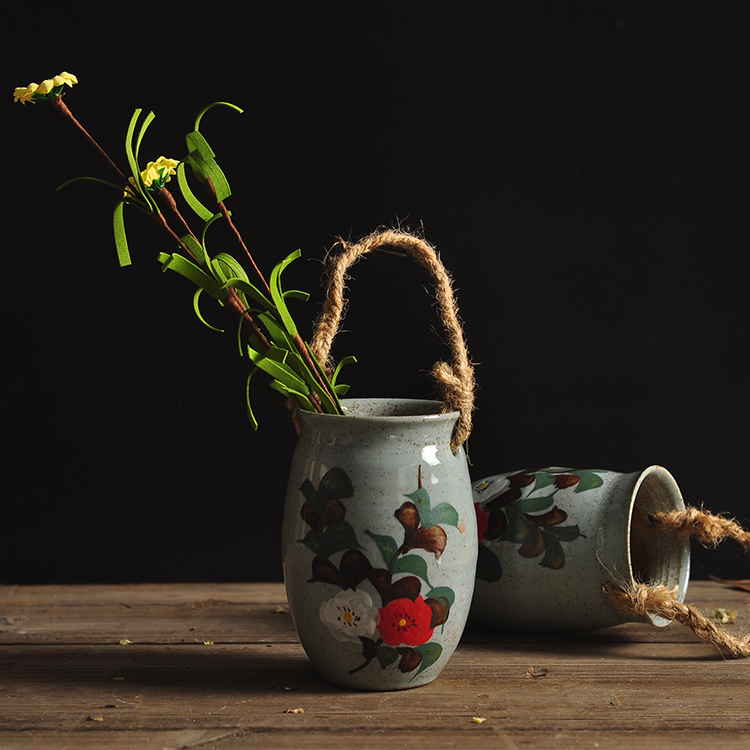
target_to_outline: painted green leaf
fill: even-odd
[[[537,497],[528,497],[520,499],[513,504],[514,508],[523,513],[529,513],[543,510],[550,507],[554,501],[554,492],[548,495]]]
[[[423,657],[418,670],[415,675],[416,676],[437,662],[442,653],[442,647],[439,643],[431,642],[415,647],[415,650]]]
[[[432,525],[444,524],[458,528],[459,524],[459,517],[458,513],[453,506],[448,503],[441,503],[431,509],[431,521]]]
[[[504,532],[500,537],[500,541],[508,541],[518,544],[522,544],[528,541],[533,535],[533,530],[529,522],[517,508],[513,505],[509,505],[504,508],[507,517],[508,523]]]
[[[425,596],[425,598],[429,598],[438,599],[443,597],[448,600],[449,605],[452,607],[455,600],[455,593],[453,589],[445,586],[442,586],[431,589]]]
[[[565,556],[562,546],[559,541],[550,534],[548,529],[541,529],[545,544],[545,554],[540,564],[540,566],[556,570],[560,569],[565,565]]]
[[[344,550],[361,548],[353,529],[349,523],[344,520],[328,525],[323,532],[322,537],[322,548],[327,554],[321,556],[328,557],[333,554]]]
[[[575,525],[565,526],[557,525],[546,527],[544,531],[555,538],[559,541],[565,541],[566,542],[575,540],[581,536],[579,526]]]
[[[407,573],[417,576],[423,580],[429,585],[431,585],[429,581],[426,561],[421,557],[417,555],[406,555],[401,557],[396,558],[392,565],[392,574]]]
[[[502,567],[499,559],[493,551],[483,543],[479,548],[476,577],[481,580],[489,582],[497,582],[502,576]]]
[[[584,470],[582,471],[575,472],[575,475],[580,477],[580,481],[576,486],[573,493],[578,493],[603,486],[603,478],[593,471]]]
[[[540,489],[547,487],[553,483],[555,479],[555,475],[548,472],[537,472],[535,475],[535,482],[531,491],[534,492]]]
[[[327,555],[321,554],[321,550],[323,547],[321,536],[317,531],[310,530],[303,539],[298,540],[298,542],[306,546],[317,556],[327,558]]]
[[[328,470],[320,481],[317,492],[319,497],[325,502],[331,499],[345,499],[353,496],[354,492],[353,486],[350,479],[344,470],[338,467],[335,467]]]
[[[397,650],[393,647],[385,645],[379,645],[376,650],[376,655],[382,669],[384,669],[398,660],[399,656]]]
[[[398,545],[395,539],[392,536],[375,534],[367,529],[366,534],[372,538],[376,542],[384,561],[385,565],[389,568],[393,560],[397,553]]]

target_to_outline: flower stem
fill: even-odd
[[[104,150],[75,117],[67,106],[63,101],[63,94],[50,101],[59,113],[71,121],[82,133],[96,150],[101,154],[122,180],[125,185],[127,185],[127,178]]]

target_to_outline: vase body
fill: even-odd
[[[591,630],[641,618],[619,612],[603,588],[608,582],[623,588],[638,582],[663,585],[676,590],[679,601],[684,601],[689,577],[689,538],[654,528],[649,522],[649,513],[684,510],[684,504],[676,482],[666,469],[654,465],[643,471],[625,474],[609,471],[554,468],[498,475],[473,483],[479,526],[480,550],[471,621],[499,630],[519,632],[546,632]],[[659,627],[669,622],[654,615],[644,619]]]
[[[285,585],[292,618],[304,649],[323,678],[337,685],[361,689],[389,690],[413,687],[435,680],[457,645],[467,620],[473,591],[477,551],[476,517],[464,450],[450,451],[450,441],[457,414],[440,414],[440,402],[388,399],[343,400],[346,416],[301,413],[302,428],[291,466],[282,529],[282,550]]]

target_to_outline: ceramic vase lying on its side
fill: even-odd
[[[520,632],[540,632],[590,630],[636,619],[617,610],[604,588],[607,583],[626,587],[636,582],[660,584],[677,589],[678,601],[684,601],[689,577],[689,540],[650,526],[649,514],[685,509],[678,486],[669,472],[660,466],[651,466],[643,471],[625,474],[610,471],[551,468],[502,474],[479,480],[473,486],[479,529],[480,546],[475,590],[471,613],[472,621],[495,629]],[[649,616],[647,621],[659,626],[668,624],[661,617]]]

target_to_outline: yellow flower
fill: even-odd
[[[24,104],[29,101],[33,103],[39,100],[47,100],[57,98],[62,92],[63,87],[67,85],[71,87],[78,82],[77,76],[64,71],[51,79],[46,79],[41,84],[31,83],[26,87],[17,87],[14,92],[14,101]]]
[[[141,174],[145,187],[153,189],[158,188],[163,188],[175,173],[179,161],[161,156],[154,162],[149,162],[146,168]]]

